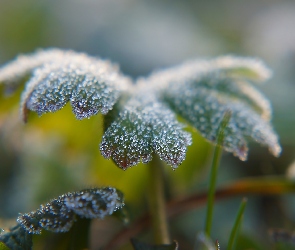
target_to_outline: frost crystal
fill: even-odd
[[[42,230],[41,226],[39,224],[39,217],[37,212],[35,211],[21,215],[17,218],[17,221],[28,233],[33,234],[40,234]]]
[[[70,229],[74,222],[75,218],[73,211],[70,210],[64,203],[63,197],[58,198],[60,199],[55,199],[45,205],[45,206],[41,205],[40,209],[36,211],[39,217],[40,217],[39,224],[43,229],[54,232],[66,232]]]
[[[17,82],[19,82],[20,78],[33,71],[32,77],[26,86],[25,90],[22,95],[21,106],[21,111],[24,121],[26,118],[28,109],[36,112],[40,115],[47,112],[54,112],[60,109],[70,100],[75,116],[79,119],[87,118],[100,112],[106,114],[113,106],[117,100],[121,92],[125,90],[130,84],[129,79],[121,75],[117,67],[109,62],[94,58],[81,53],[76,53],[72,51],[64,51],[53,49],[52,50],[42,51],[32,55],[18,57],[15,61],[3,67],[0,71],[0,82],[3,82],[10,86]]]
[[[152,158],[153,151],[158,154],[162,160],[176,168],[185,158],[187,146],[191,144],[191,138],[190,134],[182,130],[183,125],[179,123],[171,110],[164,104],[158,101],[155,94],[147,89],[140,88],[128,102],[126,103],[116,119],[106,129],[100,148],[102,155],[106,158],[111,158],[116,162],[118,166],[124,169],[137,164],[141,161],[145,163],[149,162]]]
[[[268,146],[271,152],[277,156],[280,154],[281,149],[279,145],[277,136],[271,127],[268,122],[271,118],[271,108],[269,102],[259,91],[255,89],[247,79],[256,80],[261,80],[267,78],[268,72],[266,68],[263,68],[263,64],[257,61],[249,60],[232,59],[227,57],[209,61],[202,61],[192,62],[176,68],[156,73],[149,78],[140,82],[141,85],[150,84],[157,87],[163,101],[169,104],[174,111],[184,118],[200,132],[207,139],[215,143],[218,127],[225,112],[230,109],[232,115],[231,119],[225,130],[225,137],[223,146],[227,151],[232,152],[242,160],[246,160],[248,151],[247,140],[250,138],[264,145]]]
[[[79,192],[68,193],[57,198],[51,201],[45,205],[41,205],[39,209],[35,211],[18,216],[17,222],[30,234],[40,234],[43,229],[54,232],[68,232],[75,220],[75,216],[77,215],[81,217],[93,219],[94,218],[99,218],[101,219],[108,215],[110,215],[118,209],[122,208],[124,205],[123,194],[114,188],[108,187],[99,189],[96,188],[83,190]]]
[[[183,125],[176,120],[176,113],[197,129],[205,138],[216,144],[217,131],[225,111],[231,111],[231,119],[225,130],[225,137],[223,143],[224,149],[245,160],[248,153],[248,140],[250,139],[268,147],[275,156],[279,155],[281,150],[277,136],[270,125],[271,115],[271,106],[267,98],[254,87],[253,83],[266,81],[271,75],[270,70],[258,59],[228,56],[192,61],[176,67],[154,73],[149,77],[139,80],[134,84],[119,72],[118,68],[109,62],[80,53],[51,49],[38,52],[34,54],[20,57],[0,69],[0,82],[11,88],[15,88],[22,78],[32,72],[32,76],[28,82],[22,95],[21,106],[22,118],[26,120],[28,110],[32,110],[41,115],[47,112],[54,112],[62,108],[67,102],[71,103],[72,109],[77,119],[87,118],[100,112],[105,115],[105,132],[100,147],[102,155],[106,158],[112,158],[123,170],[142,161],[146,163],[150,161],[153,153],[158,154],[162,160],[176,168],[185,158],[187,146],[191,144],[191,136],[183,130]],[[80,199],[86,202],[86,197]]]
[[[91,219],[96,218],[103,218],[108,215],[110,215],[115,211],[120,208],[124,205],[123,200],[123,194],[115,189],[110,187],[109,187],[98,190],[99,189],[88,189],[83,191],[77,192],[67,196],[65,199],[65,203],[67,207],[71,209],[74,213],[82,217]]]

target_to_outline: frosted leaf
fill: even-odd
[[[201,74],[204,75],[212,73],[218,73],[218,72],[233,78],[250,80],[256,82],[263,82],[271,77],[271,72],[265,64],[260,60],[256,58],[252,58],[231,56],[221,56],[214,59],[205,59],[193,60],[182,64],[178,66],[172,67],[166,70],[157,71],[149,77],[148,81],[157,85],[159,85],[159,81],[163,84],[173,81],[193,80]]]
[[[45,205],[41,205],[40,208],[36,211],[19,216],[17,220],[20,225],[27,231],[34,234],[40,234],[43,229],[54,232],[66,232],[70,229],[73,224],[75,219],[73,211],[72,211],[64,204],[63,197],[59,197],[59,199],[55,199],[51,201]]]
[[[20,80],[30,73],[33,69],[37,68],[42,65],[51,61],[59,61],[61,57],[62,59],[68,55],[72,55],[75,53],[71,51],[64,51],[57,49],[50,49],[46,50],[39,50],[35,53],[27,55],[20,55],[13,61],[3,66],[0,70],[0,83],[2,82],[8,85],[16,85],[20,84]]]
[[[269,123],[271,119],[271,106],[266,97],[251,84],[255,82],[262,82],[269,78],[271,74],[270,70],[258,59],[227,56],[219,57],[215,59],[191,61],[180,66],[155,73],[147,78],[138,80],[135,85],[120,73],[117,67],[109,62],[80,53],[51,49],[20,57],[0,69],[0,81],[8,86],[15,87],[23,76],[33,73],[22,94],[21,111],[24,120],[26,120],[28,110],[32,110],[41,115],[47,112],[54,112],[62,108],[67,102],[71,103],[72,109],[77,119],[83,119],[99,113],[107,114],[105,121],[105,132],[100,147],[102,155],[106,158],[112,158],[123,170],[142,161],[146,163],[150,161],[153,153],[157,153],[163,161],[174,167],[178,166],[185,158],[187,146],[192,142],[189,134],[183,130],[183,125],[177,121],[174,112],[183,117],[211,142],[216,143],[217,129],[225,112],[231,111],[232,115],[229,123],[225,130],[223,145],[226,150],[245,160],[248,152],[248,140],[251,139],[269,147],[270,151],[277,156],[281,150],[277,136]]]
[[[83,190],[78,192],[71,192],[52,200],[45,205],[41,205],[39,209],[35,211],[21,215],[17,219],[17,221],[21,227],[31,234],[40,234],[43,229],[57,233],[69,231],[75,220],[76,215],[82,217],[91,219],[96,218],[103,218],[108,215],[110,215],[118,209],[122,208],[124,205],[123,195],[120,191],[110,187],[98,189],[96,188]]]
[[[31,250],[32,248],[33,243],[32,242],[32,235],[28,233],[28,232],[18,225],[10,229],[10,231],[0,234],[0,242],[4,243],[7,248],[12,250]],[[1,247],[2,247],[1,243],[0,246]],[[7,249],[6,248],[2,248],[5,249]]]
[[[124,205],[123,198],[123,194],[115,189],[110,187],[100,189],[89,189],[78,192],[73,193],[69,195],[65,198],[65,203],[67,207],[73,211],[73,212],[81,217],[92,219],[97,218],[103,218],[108,215],[110,215],[115,211],[120,208]]]
[[[138,83],[143,86],[148,84],[157,88],[162,100],[169,104],[174,111],[184,118],[200,132],[207,139],[215,143],[218,127],[225,112],[229,110],[232,114],[231,120],[225,130],[225,137],[223,145],[227,151],[232,152],[242,160],[247,158],[248,149],[247,140],[251,139],[261,144],[268,146],[270,150],[274,155],[278,156],[281,150],[277,136],[268,122],[271,118],[271,108],[269,102],[259,91],[255,89],[247,79],[254,79],[261,80],[267,78],[267,69],[263,68],[262,64],[256,61],[235,59],[235,58],[226,57],[213,60],[192,62],[183,65],[179,67],[156,73],[146,80],[142,80]],[[238,74],[244,66],[242,73]]]
[[[40,209],[36,211],[40,217],[39,224],[43,229],[54,232],[65,232],[69,231],[75,220],[75,217],[73,211],[72,211],[64,204],[64,200],[61,198],[57,199],[55,199],[45,205],[45,206],[41,205]]]
[[[229,75],[239,78],[245,78],[254,81],[261,82],[266,80],[270,78],[271,74],[272,74],[270,69],[268,69],[262,61],[256,58],[247,58],[231,56],[221,56],[207,62],[211,64],[211,71],[219,70],[224,72]]]
[[[37,212],[35,211],[21,215],[17,218],[17,221],[28,233],[33,234],[41,234],[42,229],[40,225],[39,224],[39,219],[40,219]]]
[[[133,96],[124,106],[112,123],[107,127],[100,146],[101,153],[106,158],[112,158],[120,168],[126,169],[137,164],[141,161],[145,163],[149,162],[152,158],[152,152],[157,153],[162,160],[173,167],[178,167],[185,158],[187,146],[191,144],[191,138],[190,134],[182,130],[183,125],[179,123],[171,110],[164,104],[158,101],[156,95],[148,89],[139,89]]]
[[[25,90],[22,95],[21,108],[21,113],[24,120],[26,119],[28,109],[35,111],[40,115],[47,112],[54,112],[60,109],[70,100],[75,116],[79,119],[87,118],[100,112],[104,114],[111,110],[120,95],[121,92],[126,90],[130,83],[129,79],[121,75],[117,67],[109,62],[88,56],[82,53],[76,53],[72,51],[64,51],[53,49],[54,50],[41,51],[31,55],[20,57],[14,61],[0,69],[0,82],[5,82],[8,86],[12,85],[25,75],[32,72],[32,77],[26,85]]]

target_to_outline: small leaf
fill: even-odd
[[[92,189],[87,189],[77,192],[71,192],[52,200],[45,205],[41,205],[39,209],[35,211],[18,216],[17,222],[30,234],[40,234],[43,229],[57,233],[69,231],[75,221],[75,216],[77,215],[81,217],[90,219],[97,218],[101,219],[108,215],[110,215],[118,209],[124,207],[123,194],[114,188],[108,187],[99,189],[96,188]]]
[[[95,218],[99,218],[101,219],[108,215],[114,214],[113,213],[124,206],[123,198],[123,194],[119,191],[110,187],[100,189],[88,189],[78,192],[72,193],[66,196],[64,200],[65,200],[65,205],[75,213],[81,217],[92,219]]]
[[[269,102],[259,91],[254,88],[248,80],[263,80],[267,78],[269,74],[267,68],[263,67],[262,63],[256,60],[225,57],[214,60],[192,62],[172,69],[156,73],[141,83],[156,86],[161,94],[161,99],[169,104],[173,110],[185,119],[201,133],[206,138],[211,142],[216,143],[216,137],[218,126],[224,114],[227,110],[232,112],[232,117],[225,131],[225,137],[223,145],[225,149],[237,156],[242,160],[247,159],[248,149],[248,139],[251,139],[263,145],[268,146],[270,151],[277,157],[281,151],[277,136],[269,123],[271,116],[271,110]],[[244,73],[239,73],[242,68]]]
[[[20,226],[18,225],[14,227],[8,232],[6,232],[0,235],[0,249],[2,250],[6,250],[7,248],[13,250],[31,250],[32,248],[32,235],[30,234],[24,229]],[[4,244],[6,246],[1,246]]]
[[[132,243],[134,249],[137,250],[177,250],[178,248],[178,244],[175,240],[172,244],[158,245],[152,245],[147,243],[141,242],[136,239],[131,239],[131,243]]]
[[[147,89],[140,89],[141,93],[138,92],[126,103],[116,119],[107,127],[100,146],[101,153],[106,159],[111,157],[122,170],[135,165],[141,161],[144,163],[151,161],[153,152],[157,153],[163,161],[175,168],[185,159],[186,151],[187,146],[191,144],[191,138],[190,134],[182,130],[183,125],[179,123],[171,110],[164,104],[156,100],[155,94]]]
[[[91,57],[81,53],[76,53],[72,51],[64,51],[53,49],[54,50],[40,51],[35,54],[20,57],[11,63],[0,69],[0,82],[5,82],[8,86],[12,85],[28,73],[33,72],[32,78],[27,84],[25,90],[22,95],[21,108],[22,117],[26,121],[28,109],[34,111],[41,115],[47,112],[54,112],[60,109],[70,100],[75,115],[77,119],[82,119],[87,118],[100,112],[106,114],[113,106],[119,97],[120,93],[125,90],[129,85],[129,79],[120,74],[117,67],[106,61]]]
[[[29,213],[19,216],[17,220],[19,224],[23,226],[24,229],[30,233],[35,234],[40,234],[43,229],[54,232],[58,233],[59,232],[65,232],[69,231],[75,220],[74,214],[64,203],[63,196],[59,199],[55,199],[51,201],[45,205],[41,205],[37,211]]]
[[[239,78],[245,78],[254,81],[261,82],[269,79],[272,73],[265,65],[262,61],[256,58],[247,58],[231,56],[221,56],[214,59],[207,61],[212,65],[207,68],[211,68],[210,71],[218,70],[223,71],[227,74]]]
[[[64,200],[62,199],[55,199],[50,202],[45,205],[46,206],[41,205],[40,209],[37,212],[40,217],[39,224],[43,229],[54,232],[58,233],[59,232],[67,232],[72,226],[75,220],[75,217],[73,211],[72,211],[64,204]]]
[[[21,79],[30,74],[30,72],[36,68],[40,67],[42,65],[51,61],[58,61],[62,58],[66,57],[68,53],[69,54],[75,53],[70,51],[66,52],[58,49],[49,49],[47,50],[39,50],[35,53],[27,55],[22,55],[18,56],[15,60],[3,66],[0,72],[0,83],[2,82],[9,86],[14,84],[16,85],[20,84]]]

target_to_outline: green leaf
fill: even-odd
[[[262,63],[253,59],[243,59],[231,57],[222,57],[217,59],[191,62],[175,68],[153,74],[150,78],[146,79],[142,84],[148,84],[156,87],[160,94],[160,98],[167,103],[178,114],[194,127],[206,138],[213,143],[217,143],[216,138],[218,128],[223,116],[226,111],[231,111],[232,115],[231,119],[225,131],[225,136],[223,144],[224,149],[231,152],[242,160],[247,159],[248,149],[248,140],[250,139],[268,147],[272,154],[278,156],[281,151],[277,136],[269,123],[271,116],[271,108],[267,99],[253,86],[249,80],[262,80],[267,79],[269,73],[268,69],[264,67]]]
[[[137,164],[141,161],[144,163],[151,161],[153,152],[158,154],[161,160],[175,168],[185,159],[187,148],[191,143],[191,138],[190,134],[182,130],[184,126],[177,121],[173,113],[165,104],[158,101],[155,94],[148,90],[139,89],[141,92],[135,93],[133,97],[126,103],[113,122],[107,127],[100,146],[101,153],[106,158],[112,158],[118,166],[124,169]]]
[[[82,119],[87,118],[100,112],[105,114],[111,109],[118,99],[120,95],[130,84],[128,79],[120,74],[117,67],[109,62],[71,51],[64,51],[53,49],[38,52],[34,54],[26,56],[20,56],[14,61],[0,69],[0,82],[4,82],[9,86],[14,84],[20,80],[20,78],[32,72],[32,76],[30,80],[26,85],[25,90],[22,95],[21,106],[22,119],[26,120],[28,110],[34,111],[41,115],[47,112],[54,112],[60,109],[70,100],[73,111],[77,119]]]
[[[30,234],[24,229],[19,225],[18,225],[14,227],[8,232],[6,232],[0,235],[0,249],[2,250],[6,250],[7,248],[13,250],[31,250],[32,248],[32,235]]]
[[[152,245],[147,243],[141,242],[136,239],[131,239],[131,243],[132,243],[134,249],[137,250],[176,250],[178,249],[178,245],[176,241],[175,240],[172,244],[160,245]]]

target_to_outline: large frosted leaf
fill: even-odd
[[[281,149],[278,143],[278,138],[269,123],[271,116],[271,108],[267,99],[257,90],[252,86],[249,80],[256,81],[266,79],[268,70],[257,60],[225,57],[214,60],[191,62],[179,67],[156,73],[146,80],[141,82],[142,85],[149,84],[158,88],[162,100],[169,104],[172,109],[184,118],[199,131],[207,139],[215,143],[218,128],[224,114],[228,109],[232,113],[230,122],[225,130],[225,137],[223,145],[226,150],[233,153],[243,160],[247,158],[248,148],[247,141],[251,139],[269,147],[270,151],[275,155],[279,155]]]
[[[190,136],[183,130],[183,126],[175,118],[176,114],[181,116],[198,130],[206,138],[216,144],[217,130],[225,112],[231,111],[231,119],[225,130],[223,145],[226,150],[233,153],[243,160],[247,157],[249,139],[267,146],[274,155],[279,155],[280,149],[277,137],[270,124],[271,116],[271,107],[269,101],[252,84],[256,82],[263,82],[270,76],[270,72],[260,60],[227,56],[215,59],[194,61],[166,70],[156,73],[145,79],[139,80],[136,85],[132,85],[129,79],[121,75],[116,66],[108,62],[79,53],[51,49],[26,56],[22,56],[0,69],[0,81],[9,86],[15,86],[22,77],[32,72],[32,76],[28,83],[22,95],[21,108],[23,119],[26,120],[28,110],[36,111],[40,115],[47,112],[53,112],[59,110],[69,101],[78,120],[100,113],[107,114],[105,122],[105,132],[100,148],[104,157],[111,158],[123,169],[141,162],[150,162],[153,153],[157,153],[163,161],[175,167],[179,165],[185,158],[186,148],[191,142]]]
[[[127,89],[130,83],[128,78],[121,75],[117,67],[109,62],[94,58],[81,53],[77,53],[70,51],[62,51],[54,49],[55,50],[40,51],[35,54],[26,56],[22,56],[0,69],[0,82],[4,82],[9,86],[19,82],[20,78],[31,72],[32,72],[32,77],[26,85],[25,90],[22,95],[21,108],[21,112],[24,120],[26,120],[28,110],[36,111],[40,115],[47,112],[54,112],[60,109],[70,100],[74,114],[79,119],[87,118],[100,112],[106,114],[113,106],[119,97],[121,92]]]
[[[106,158],[112,158],[118,166],[124,169],[137,164],[141,161],[145,163],[149,162],[152,158],[152,152],[157,153],[161,159],[174,168],[181,164],[185,158],[187,146],[191,144],[191,135],[181,129],[184,126],[177,121],[174,114],[166,105],[158,101],[155,94],[151,91],[147,89],[140,89],[124,106],[112,123],[106,129],[100,148],[102,155]]]

